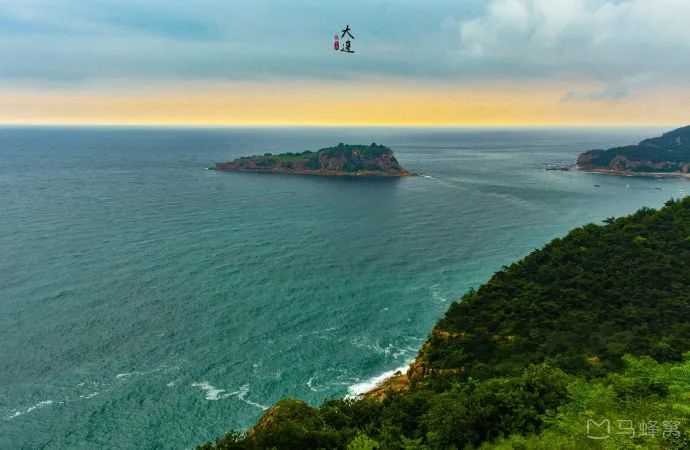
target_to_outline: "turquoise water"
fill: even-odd
[[[573,160],[583,150],[635,142],[660,133],[660,129],[481,130],[368,129],[223,129],[219,130],[3,128],[0,137],[0,448],[41,447],[189,447],[251,424],[265,407],[288,395],[317,403],[326,398],[360,392],[382,374],[405,365],[414,355],[434,323],[464,291],[485,281],[496,269],[519,258],[576,225],[629,213],[643,206],[656,207],[689,187],[686,180],[618,177],[542,170],[544,164]],[[245,154],[312,149],[342,143],[372,143],[392,145],[402,165],[432,178],[384,179],[347,179],[213,172],[204,167]]]

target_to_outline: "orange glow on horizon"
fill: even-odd
[[[590,101],[568,102],[562,100],[566,88],[559,86],[479,86],[459,88],[451,86],[419,88],[421,87],[391,86],[382,89],[375,86],[356,86],[350,90],[332,89],[322,84],[293,86],[269,84],[193,89],[163,89],[159,91],[116,92],[62,91],[0,92],[0,124],[114,125],[257,126],[263,125],[364,126],[493,126],[580,125],[661,125],[690,122],[690,94],[678,95],[678,90],[657,91],[644,98],[634,98],[612,101]]]

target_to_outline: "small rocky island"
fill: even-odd
[[[334,147],[324,148],[317,151],[305,151],[301,153],[285,153],[274,155],[268,152],[261,156],[251,156],[241,157],[233,161],[218,163],[210,169],[224,171],[255,172],[270,173],[315,175],[326,176],[386,176],[393,177],[412,176],[416,175],[401,167],[389,147],[373,143],[369,145],[349,145],[341,143]]]
[[[690,126],[686,126],[666,133],[661,136],[643,140],[638,144],[612,148],[605,150],[590,150],[579,155],[577,162],[578,169],[593,172],[626,175],[684,176],[690,177]]]

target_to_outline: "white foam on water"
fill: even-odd
[[[191,386],[201,388],[205,393],[205,399],[212,401],[219,400],[227,398],[231,396],[235,396],[240,400],[252,406],[254,406],[263,410],[267,410],[269,407],[252,401],[246,398],[249,391],[249,385],[244,385],[236,391],[228,392],[224,389],[219,389],[213,386],[207,381],[203,381],[201,382],[196,382],[191,384]]]
[[[343,386],[347,387],[359,381],[359,378],[352,376],[349,370],[333,368],[327,368],[324,373],[318,372],[314,372],[312,376],[306,382],[307,387],[313,392],[331,392],[335,389],[340,390]]]
[[[15,411],[14,413],[7,416],[2,419],[6,420],[11,420],[19,416],[29,413],[33,411],[50,405],[55,402],[52,400],[46,400],[38,403],[29,407],[23,411]]]
[[[357,337],[350,342],[356,347],[364,349],[369,350],[382,355],[389,356],[395,351],[394,345],[390,343],[383,347],[378,341],[372,342],[368,338],[364,337]]]
[[[361,382],[352,385],[348,387],[348,394],[344,397],[349,398],[356,398],[376,388],[387,379],[393,376],[396,372],[400,372],[404,373],[408,370],[409,366],[414,360],[412,359],[405,365],[389,371],[387,371]]]
[[[79,398],[82,399],[88,399],[93,397],[99,394],[99,392],[91,392],[93,393],[83,395],[79,395]]]
[[[246,398],[249,391],[249,385],[243,385],[239,390],[231,394],[237,395],[238,399],[239,399],[250,405],[257,407],[263,410],[269,409],[269,407],[252,401]]]
[[[206,381],[196,382],[191,384],[192,387],[198,387],[202,389],[205,393],[205,398],[212,401],[219,400],[225,398],[233,394],[227,393],[225,389],[218,389],[213,386]]]
[[[318,390],[313,387],[313,383],[314,377],[312,377],[308,379],[307,383],[306,383],[309,389],[314,392],[318,392]]]
[[[129,378],[135,376],[139,376],[148,375],[160,372],[166,371],[179,370],[179,366],[169,366],[165,364],[160,367],[153,369],[145,371],[135,371],[120,373],[114,376],[117,379],[124,379]]]
[[[447,302],[447,298],[441,294],[438,285],[434,285],[430,287],[432,295],[432,296],[434,300],[444,303]]]
[[[407,355],[405,354],[413,353],[413,354],[418,351],[418,348],[409,346],[408,346],[404,348],[401,348],[396,352],[392,354],[393,357],[397,359],[398,358]]]
[[[343,326],[336,326],[332,327],[313,331],[301,334],[300,334],[296,337],[300,339],[307,336],[316,335],[318,335],[330,332],[330,331],[334,331],[342,327]]]
[[[142,373],[143,372],[134,371],[133,372],[129,372],[117,374],[117,375],[114,377],[119,379],[122,378],[127,378],[136,375],[141,375]]]

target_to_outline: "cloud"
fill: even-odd
[[[620,81],[609,84],[600,89],[585,91],[568,91],[560,100],[566,102],[587,101],[616,101],[626,99],[634,95],[633,93],[639,89],[644,89],[644,85],[653,77],[648,73],[641,73],[635,75],[623,77]]]
[[[355,0],[327,4],[309,0],[235,1],[212,0],[196,2],[152,0],[145,2],[131,0],[88,2],[73,0],[0,0],[0,52],[4,56],[0,68],[0,79],[25,85],[48,83],[80,84],[94,80],[122,80],[126,83],[168,80],[239,80],[300,78],[336,80],[366,76],[439,77],[448,69],[442,62],[445,50],[443,22],[448,17],[459,17],[479,11],[483,0],[438,1],[433,4],[403,4],[395,0],[368,2]],[[354,44],[356,57],[346,58],[332,51],[332,38],[346,23],[350,24],[356,37]]]
[[[628,90],[619,86],[610,86],[600,90],[584,92],[576,91],[568,91],[561,101],[601,101],[620,100],[629,96],[630,94]]]
[[[522,78],[545,77],[560,77],[564,79],[597,80],[606,83],[615,83],[632,74],[649,73],[648,80],[673,78],[685,79],[690,68],[690,40],[687,26],[690,21],[690,3],[686,0],[634,0],[620,1],[586,0],[490,0],[484,15],[458,22],[460,46],[458,57],[476,74],[495,75]],[[625,90],[614,86],[603,89],[598,93],[591,93],[593,97],[625,97]]]
[[[277,83],[286,80],[327,80],[340,90],[348,90],[360,80],[404,80],[434,84],[511,83],[548,83],[566,85],[564,100],[624,99],[651,84],[686,83],[690,65],[687,25],[690,21],[690,0],[441,0],[418,3],[389,0],[328,3],[307,0],[235,1],[129,0],[89,2],[74,0],[0,0],[0,80],[4,89],[15,87],[151,86],[171,82],[262,80]],[[355,56],[335,55],[331,48],[332,35],[348,22],[355,33]],[[643,73],[648,78],[638,83],[626,83],[624,78]]]

